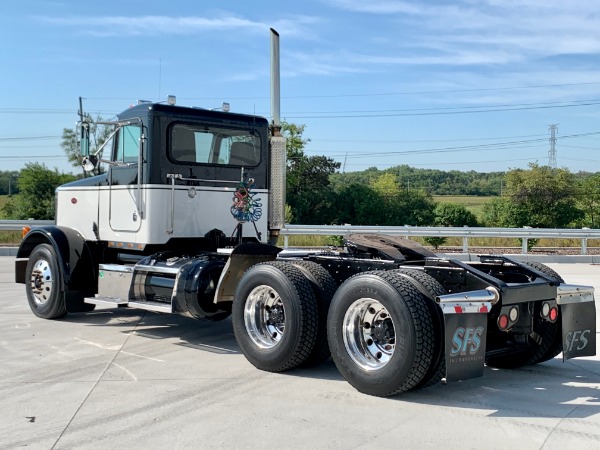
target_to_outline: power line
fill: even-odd
[[[421,116],[444,115],[472,114],[483,113],[545,109],[564,108],[587,106],[593,106],[600,105],[600,101],[596,100],[592,100],[587,103],[565,104],[515,107],[493,107],[481,109],[464,110],[469,107],[457,107],[450,111],[435,109],[430,109],[423,112],[394,112],[382,110],[381,113],[370,113],[362,114],[346,113],[342,112],[329,115],[309,115],[286,116],[286,119],[315,119],[348,118],[370,118],[393,117]],[[421,111],[419,110],[404,110],[407,111]]]
[[[379,140],[341,139],[334,139],[326,138],[322,139],[316,138],[311,138],[309,142],[324,142],[357,143],[380,144],[416,143],[427,142],[454,142],[477,141],[504,139],[510,139],[534,137],[541,137],[547,135],[538,134],[533,135],[523,135],[499,137],[477,138],[464,138],[442,139],[431,139],[397,140]]]
[[[25,136],[23,137],[8,137],[0,138],[0,142],[11,141],[23,141],[40,140],[44,140],[59,139],[63,137],[61,136]]]
[[[480,151],[506,149],[506,147],[516,146],[512,148],[528,148],[538,146],[526,144],[540,144],[546,141],[546,138],[539,139],[535,139],[482,144],[462,146],[457,146],[436,148],[413,150],[404,150],[384,152],[352,153],[349,154],[350,157],[363,157],[382,156],[404,154],[416,154],[439,153],[444,153],[456,151],[471,151],[482,150]],[[600,135],[600,132],[590,132],[577,134],[565,135],[556,139],[569,139],[577,137],[593,135]]]
[[[0,114],[49,114],[76,115],[76,110],[72,109],[51,109],[29,108],[8,108],[0,108]],[[118,114],[113,111],[92,110],[85,112],[95,115],[104,115],[115,116]]]
[[[58,158],[64,158],[68,157],[64,154],[62,155],[2,155],[1,154],[0,159],[24,160],[26,160],[35,158],[48,159],[53,158],[51,159]]]
[[[450,165],[473,164],[478,164],[497,163],[501,162],[524,161],[533,161],[541,159],[540,157],[533,157],[529,158],[522,158],[514,159],[514,158],[503,160],[471,161],[473,160],[465,161],[460,161],[432,163],[411,163],[410,166],[437,166]],[[353,166],[369,166],[373,164],[368,163],[350,163],[346,165]],[[397,166],[406,164],[390,163],[386,163],[385,165]]]
[[[437,90],[410,91],[398,92],[366,93],[315,95],[282,96],[281,98],[290,99],[323,98],[327,98],[378,97],[383,96],[406,95],[440,94],[445,93],[485,92],[496,91],[521,90],[577,86],[592,85],[598,85],[600,82],[583,82],[581,83],[574,83],[554,84],[523,86],[501,87],[481,88],[459,89]],[[190,100],[220,100],[225,97],[234,100],[247,100],[268,99],[268,96],[240,97],[233,97],[226,96],[222,97],[184,97],[181,99]],[[90,98],[90,100],[127,100],[124,98]]]
[[[426,108],[395,109],[373,110],[352,110],[330,111],[286,111],[290,114],[299,114],[316,113],[320,114],[357,113],[387,113],[425,111],[463,110],[486,108],[493,108],[516,107],[529,106],[542,107],[548,105],[570,105],[591,102],[600,102],[600,99],[585,99],[581,100],[560,101],[546,102],[524,103],[513,103],[489,105],[448,106],[444,107]]]

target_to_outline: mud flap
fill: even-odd
[[[596,311],[593,293],[594,287],[569,285],[561,284],[558,288],[557,302],[560,308],[560,315],[562,319],[563,361],[576,357],[591,356],[596,356]]]
[[[445,328],[445,344],[446,378],[447,382],[462,380],[479,377],[483,375],[485,356],[487,328],[487,312],[491,306],[467,304],[457,304],[450,306],[443,305]]]
[[[479,377],[483,375],[485,360],[488,314],[492,304],[498,301],[499,293],[493,288],[484,290],[450,294],[436,297],[437,301],[442,309],[444,315],[445,343],[446,382],[462,380]]]

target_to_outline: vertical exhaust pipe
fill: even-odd
[[[279,33],[271,27],[271,102],[272,124],[272,132],[274,136],[279,136],[281,127],[280,120],[280,62],[279,39]]]
[[[286,139],[281,134],[280,111],[280,68],[279,35],[276,30],[271,28],[271,109],[272,118],[270,144],[270,163],[271,167],[269,198],[269,244],[276,245],[280,229],[284,227],[285,223],[286,171],[287,160]]]

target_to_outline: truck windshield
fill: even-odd
[[[189,124],[176,124],[171,127],[170,140],[170,158],[176,162],[185,163],[213,164],[243,166],[256,166],[260,161],[260,137],[249,130],[240,130]]]

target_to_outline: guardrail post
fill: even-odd
[[[522,237],[522,254],[527,254],[528,252],[528,240],[525,236],[523,239]]]
[[[468,253],[468,238],[467,236],[463,236],[463,253]]]
[[[284,234],[284,248],[288,249],[289,241],[287,233],[285,236]]]
[[[581,254],[583,255],[587,255],[587,238],[583,238],[581,241]]]

